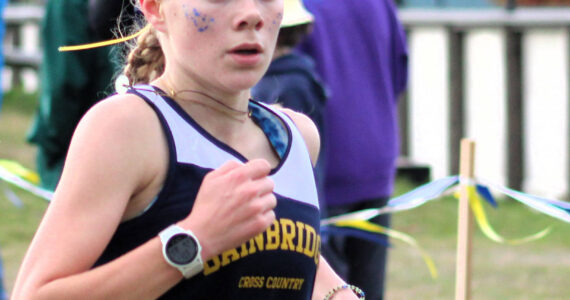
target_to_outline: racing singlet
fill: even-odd
[[[160,298],[163,299],[206,299],[210,300],[237,299],[311,299],[320,252],[319,209],[312,166],[307,148],[301,135],[290,118],[282,112],[252,100],[249,104],[253,119],[264,131],[281,158],[279,165],[271,171],[270,176],[275,184],[274,193],[277,199],[276,220],[265,232],[251,239],[235,249],[231,249],[205,262],[203,272],[189,279],[183,280]],[[141,97],[156,111],[167,137],[170,159],[167,176],[163,188],[151,205],[139,216],[120,224],[114,236],[95,266],[108,262],[133,249],[154,237],[163,229],[184,218],[191,212],[198,191],[205,174],[230,160],[247,162],[245,157],[207,132],[188,115],[176,102],[154,87],[140,84],[128,91]],[[276,126],[282,131],[281,148],[274,137],[279,131]]]

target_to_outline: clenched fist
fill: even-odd
[[[208,173],[205,177],[198,193],[194,206],[190,215],[178,224],[184,228],[191,229],[197,237],[202,247],[202,258],[206,260],[226,250],[237,247],[246,241],[264,231],[275,219],[274,209],[276,205],[276,199],[273,193],[274,183],[268,176],[271,170],[269,163],[262,159],[255,159],[244,164],[234,161],[229,161],[219,168]]]

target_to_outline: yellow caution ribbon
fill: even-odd
[[[540,239],[547,235],[550,231],[552,227],[547,227],[547,228],[537,233],[523,238],[517,239],[506,239],[497,233],[493,228],[489,222],[486,216],[482,203],[481,199],[479,195],[476,190],[476,186],[471,185],[467,187],[468,190],[469,204],[478,225],[481,230],[485,236],[494,241],[498,243],[503,243],[512,245],[516,245]],[[455,192],[455,197],[459,199],[459,194]]]
[[[49,201],[53,198],[53,192],[45,189],[39,186],[40,178],[38,174],[26,168],[14,161],[0,159],[0,183],[5,182],[9,183],[25,190]],[[18,201],[13,201],[15,197],[8,196],[16,205],[20,205]],[[9,187],[6,187],[9,194],[11,194]]]
[[[7,171],[13,174],[34,184],[39,184],[40,180],[40,178],[38,174],[24,167],[20,164],[14,161],[8,160],[0,159],[0,167],[2,167]]]
[[[146,31],[148,31],[151,27],[150,23],[135,33],[125,37],[98,42],[78,45],[68,46],[62,46],[58,48],[58,52],[78,51],[102,47],[121,43],[135,38],[139,36]]]
[[[433,279],[437,279],[438,275],[437,269],[433,260],[429,255],[419,244],[414,238],[409,235],[371,222],[366,220],[356,219],[346,220],[339,221],[334,223],[335,226],[342,227],[346,227],[353,228],[373,233],[384,234],[388,236],[402,241],[408,244],[417,249],[420,253],[429,270],[430,274]]]

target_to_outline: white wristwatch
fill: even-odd
[[[159,233],[159,236],[162,243],[162,250],[165,260],[180,271],[185,278],[189,278],[197,274],[203,270],[203,264],[201,256],[201,247],[195,235],[190,231],[182,228],[176,225],[172,225]]]

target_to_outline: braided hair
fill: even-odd
[[[130,84],[133,85],[141,83],[146,84],[160,76],[164,72],[165,64],[165,58],[158,38],[155,29],[151,27],[138,36],[136,42],[132,47],[127,57],[127,62],[123,72],[128,79]]]

